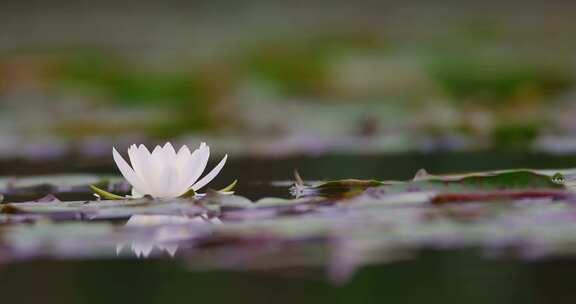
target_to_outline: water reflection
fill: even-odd
[[[179,243],[188,240],[210,233],[213,225],[221,224],[222,222],[216,217],[210,218],[206,215],[202,215],[193,217],[169,215],[133,215],[126,224],[125,227],[136,232],[134,239],[130,241],[117,244],[116,249],[116,254],[121,255],[125,252],[129,252],[134,254],[139,258],[147,258],[153,254],[159,254],[167,253],[172,257],[174,257],[179,247]],[[129,250],[124,249],[129,248]]]

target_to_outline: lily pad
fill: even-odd
[[[528,170],[521,169],[517,170],[510,170],[451,175],[431,175],[420,170],[413,180],[404,182],[396,181],[352,180],[341,180],[325,182],[313,185],[296,185],[292,187],[292,193],[296,196],[322,196],[330,198],[345,198],[360,194],[367,189],[376,187],[386,194],[396,193],[433,191],[445,193],[452,193],[485,191],[551,189],[565,190],[572,179],[573,171],[567,171],[570,181],[566,181],[563,174],[558,172]]]

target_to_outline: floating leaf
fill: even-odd
[[[344,180],[329,181],[309,186],[301,184],[295,184],[290,190],[293,196],[297,197],[304,197],[317,196],[331,198],[341,198],[350,197],[361,193],[365,190],[371,187],[383,186],[385,183],[383,182],[372,180],[344,179]]]
[[[522,190],[549,189],[566,190],[565,185],[557,182],[549,175],[530,170],[504,170],[506,171],[484,172],[455,175],[431,175],[421,176],[413,181],[401,182],[390,182],[378,188],[383,193],[389,194],[394,193],[425,191],[435,191],[439,193],[458,193],[486,191]]]

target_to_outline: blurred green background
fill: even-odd
[[[60,0],[51,3],[4,1],[0,5],[0,156],[59,157],[70,154],[108,155],[110,145],[171,140],[188,144],[207,138],[221,152],[259,156],[330,153],[387,153],[411,151],[462,151],[487,149],[569,153],[576,149],[574,54],[575,4],[538,1],[516,3],[457,1],[430,2],[358,1],[311,1],[283,2],[253,1],[187,1],[141,2],[132,0],[87,2]]]

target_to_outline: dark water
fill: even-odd
[[[0,283],[3,303],[253,303],[288,303],[472,303],[574,303],[576,296],[573,287],[573,279],[576,274],[575,260],[552,260],[527,263],[503,259],[481,259],[475,252],[463,250],[447,252],[425,251],[420,253],[417,258],[390,264],[363,268],[347,284],[336,286],[323,278],[323,269],[310,269],[293,276],[290,269],[271,272],[189,272],[176,262],[165,260],[125,260],[62,262],[41,261],[7,266],[1,270]]]
[[[538,168],[576,167],[576,154],[552,155],[554,154],[528,153],[520,151],[478,151],[476,152],[441,153],[409,153],[387,154],[351,155],[340,155],[334,154],[314,156],[297,156],[284,158],[230,157],[222,173],[223,179],[230,179],[234,177],[241,179],[266,181],[291,179],[293,170],[297,169],[304,176],[310,179],[331,179],[352,177],[359,178],[400,179],[411,178],[418,169],[423,168],[432,173],[443,173],[455,171],[474,171],[523,167]],[[47,159],[35,161],[28,159],[0,159],[0,175],[25,175],[67,173],[112,173],[117,172],[111,156],[103,158],[87,158],[79,156],[72,156],[65,159]]]

